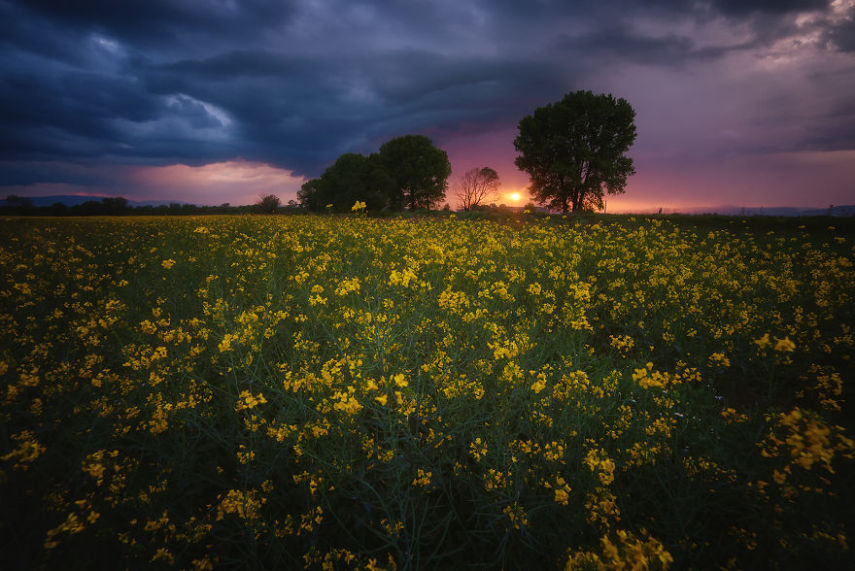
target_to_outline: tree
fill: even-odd
[[[394,180],[394,187],[389,197],[389,207],[394,210],[401,210],[404,206],[413,209],[437,207],[444,199],[447,186],[447,180],[451,173],[451,166],[446,152],[434,146],[430,138],[420,135],[406,135],[389,140],[381,146],[379,152],[379,160]]]
[[[604,191],[612,194],[623,193],[628,176],[635,173],[632,159],[624,155],[636,139],[635,112],[625,99],[614,99],[612,95],[595,95],[589,91],[578,91],[565,95],[561,101],[535,109],[533,114],[523,118],[518,125],[519,133],[514,142],[515,149],[521,154],[515,160],[516,166],[530,175],[532,193],[540,204],[563,212],[602,208]]]
[[[321,179],[315,178],[316,179],[311,179],[302,184],[300,189],[297,193],[297,198],[302,207],[310,211],[318,211],[324,206],[320,204],[322,187]]]
[[[275,213],[276,209],[280,206],[280,200],[278,196],[271,194],[260,196],[258,204],[257,205],[260,211],[264,213]]]
[[[388,197],[394,191],[394,181],[381,163],[377,155],[365,156],[353,153],[347,153],[339,157],[333,165],[326,169],[320,178],[310,180],[303,184],[297,196],[302,205],[313,211],[323,211],[327,204],[332,204],[335,211],[347,213],[356,201],[365,202],[367,210],[378,210],[386,206]]]
[[[467,171],[461,178],[457,195],[464,210],[469,211],[483,205],[487,202],[497,198],[497,190],[500,184],[499,178],[497,172],[493,169],[489,167],[485,167],[479,168],[475,167]]]
[[[60,216],[65,215],[68,211],[67,205],[61,202],[54,202],[50,207],[49,213],[53,216]]]
[[[128,200],[122,197],[106,197],[101,200],[103,208],[105,214],[122,214],[126,212],[128,208]]]
[[[33,207],[33,203],[31,199],[27,197],[21,197],[15,194],[11,194],[6,196],[6,202],[9,208],[17,209],[19,213],[24,213]]]

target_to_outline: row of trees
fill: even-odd
[[[378,152],[368,156],[352,153],[343,154],[319,178],[308,180],[297,194],[301,205],[312,211],[323,211],[329,208],[338,212],[348,211],[357,201],[365,203],[367,210],[435,209],[445,200],[451,168],[446,152],[434,146],[429,138],[419,135],[406,135],[391,140],[381,146]],[[491,167],[479,167],[468,170],[459,180],[457,196],[465,211],[476,209],[498,198],[499,175]],[[275,211],[274,197],[268,195],[262,202],[264,211]]]
[[[446,152],[434,146],[430,139],[421,135],[405,135],[391,140],[383,144],[377,153],[373,153],[367,157],[353,153],[344,154],[318,178],[307,181],[298,192],[298,200],[306,208],[313,211],[322,211],[328,208],[338,212],[348,211],[357,201],[364,202],[368,210],[388,209],[393,211],[437,208],[445,199],[448,178],[451,173],[451,166]]]
[[[626,99],[616,99],[611,95],[595,95],[590,90],[566,94],[561,101],[540,107],[520,121],[514,145],[519,154],[515,161],[516,166],[530,175],[530,191],[538,204],[563,213],[602,209],[604,194],[623,193],[628,177],[635,173],[633,161],[625,154],[636,139],[635,112]],[[432,209],[444,200],[451,167],[446,153],[434,146],[429,138],[419,135],[406,135],[389,141],[368,157],[351,153],[343,155],[318,178],[307,181],[298,193],[299,202],[309,210],[320,211],[331,208],[335,211],[347,211],[357,201],[364,202],[368,210]],[[468,170],[460,179],[457,196],[464,211],[475,209],[496,198],[499,181],[497,172],[488,166]]]
[[[31,198],[14,195],[8,195],[4,201],[0,202],[0,215],[37,216],[87,216],[156,215],[238,214],[284,212],[297,213],[301,211],[299,204],[292,200],[282,206],[278,197],[271,195],[260,198],[258,203],[251,205],[232,205],[228,203],[217,205],[201,206],[193,204],[172,202],[168,204],[154,205],[131,205],[124,197],[105,197],[98,200],[88,200],[82,203],[70,205],[60,202],[47,205],[35,205]]]

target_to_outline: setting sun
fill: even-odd
[[[510,200],[516,202],[520,200],[521,200],[521,194],[518,192],[514,192],[509,195]]]

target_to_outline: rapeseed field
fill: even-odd
[[[468,220],[451,217],[374,219],[358,216],[35,219],[4,219],[0,228],[0,534],[5,568],[638,569],[852,568],[852,516],[855,505],[851,406],[846,401],[855,368],[855,250],[851,235],[833,228],[763,228],[735,219],[711,227],[658,218]]]

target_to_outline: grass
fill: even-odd
[[[638,565],[653,568],[851,567],[853,440],[847,382],[853,377],[855,271],[851,223],[826,218],[795,221],[714,217],[631,217],[610,215],[566,219],[510,216],[497,220],[454,216],[371,219],[358,216],[4,219],[0,231],[0,488],[2,550],[18,568],[149,566],[189,568],[609,568]]]

